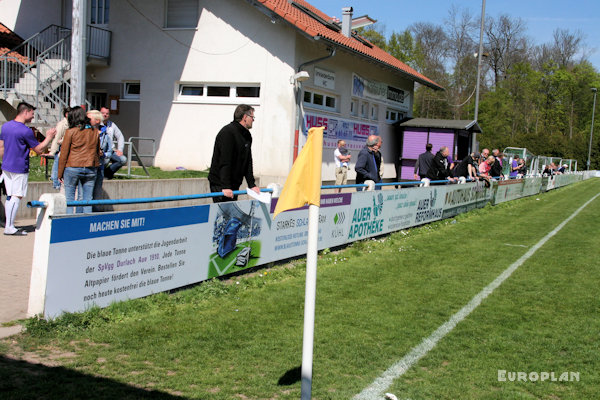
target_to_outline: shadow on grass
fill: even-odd
[[[301,366],[299,366],[285,372],[285,374],[281,376],[278,382],[278,385],[283,386],[288,386],[300,381],[301,379]]]
[[[6,399],[79,399],[83,398],[90,399],[180,399],[184,398],[162,392],[139,388],[105,378],[88,375],[62,367],[52,367],[9,358],[0,355],[0,397]]]

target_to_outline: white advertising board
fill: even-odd
[[[206,205],[127,212],[52,216],[51,223],[43,312],[46,317],[55,317],[64,312],[82,311],[94,305],[104,307],[115,301],[136,298],[193,284],[211,278],[307,253],[308,209],[304,207],[282,213],[273,220],[272,215],[277,199],[273,199],[270,205],[251,200]],[[480,184],[470,183],[463,185],[444,185],[418,188],[370,191],[321,195],[318,249],[328,248],[430,222],[478,207],[483,207],[490,199],[491,191]]]
[[[461,185],[455,185],[447,186],[443,207],[444,207],[442,218],[448,218],[472,210],[472,209],[484,207],[490,199],[492,194],[492,189],[486,186],[484,182],[480,181]]]
[[[50,241],[44,316],[54,317],[66,311],[81,311],[93,305],[106,306],[116,300],[139,297],[187,285],[207,278],[205,271],[198,267],[198,260],[207,253],[209,244],[204,227],[208,219],[209,205],[188,207],[58,218],[53,219]]]
[[[497,182],[493,201],[494,205],[504,202],[520,198],[522,193],[523,183],[523,179],[511,179],[507,180],[502,180]]]
[[[522,197],[524,197],[534,195],[540,193],[541,188],[542,184],[542,178],[540,177],[533,177],[531,178],[527,178],[523,179],[524,183],[523,182]]]

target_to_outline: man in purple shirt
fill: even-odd
[[[511,164],[511,169],[508,177],[515,178],[518,176],[519,172],[519,170],[522,166],[522,164],[521,164],[518,156],[515,156]]]
[[[42,143],[38,142],[32,130],[24,124],[33,121],[35,107],[22,101],[17,107],[17,115],[14,120],[5,123],[0,130],[0,156],[2,160],[2,177],[6,188],[7,198],[5,204],[6,221],[4,235],[24,235],[28,233],[14,227],[14,222],[21,198],[26,195],[28,182],[29,162],[29,150],[32,149],[40,155],[50,143],[56,131],[53,127],[46,132],[46,137]]]

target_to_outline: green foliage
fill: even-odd
[[[213,280],[171,294],[162,293],[48,321],[34,318],[27,321],[27,332],[0,341],[4,356],[0,361],[0,390],[6,398],[80,398],[82,392],[94,399],[178,398],[199,399],[266,398],[299,399],[302,338],[305,260],[299,259],[226,280]],[[556,226],[600,190],[600,179],[591,179],[558,190],[458,215],[454,218],[358,242],[319,256],[313,372],[313,397],[321,399],[351,399],[426,338]],[[600,244],[596,215],[600,212],[600,202],[594,201],[564,227],[433,348],[387,390],[401,398],[466,399],[499,398],[597,398],[599,384],[597,348],[597,289],[600,279],[595,250]],[[498,369],[514,371],[580,371],[581,382],[497,382]]]
[[[363,37],[378,47],[384,50],[387,50],[387,42],[382,28],[380,31],[376,25],[371,25],[367,27],[363,27],[356,29],[356,33]]]
[[[410,30],[407,29],[401,33],[394,32],[391,34],[386,47],[388,52],[393,56],[418,71],[424,67],[424,58],[420,48],[414,40]]]

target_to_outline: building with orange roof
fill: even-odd
[[[86,78],[86,95],[94,109],[109,104],[113,117],[127,138],[140,137],[154,140],[156,147],[153,165],[167,169],[183,168],[204,170],[210,165],[214,140],[219,129],[232,120],[233,111],[240,102],[255,107],[256,120],[252,132],[255,175],[260,177],[262,183],[283,182],[298,150],[303,145],[308,127],[326,126],[322,177],[324,181],[334,180],[333,150],[338,139],[345,139],[354,159],[370,133],[383,137],[384,178],[396,178],[395,163],[399,158],[398,139],[394,123],[412,117],[415,82],[440,91],[441,86],[358,35],[351,30],[351,8],[339,20],[323,13],[304,0],[224,0],[211,2],[196,0],[105,0],[89,3],[88,24],[110,31],[112,35],[109,62],[96,64],[88,59]],[[20,10],[25,1],[7,0],[9,7],[4,23],[17,34],[40,31],[50,24],[71,26],[72,5],[70,1],[48,0],[40,9]],[[148,153],[151,145],[139,141],[140,153]],[[349,180],[355,177],[351,166]]]

